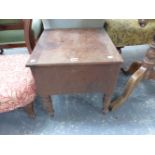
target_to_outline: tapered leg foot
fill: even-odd
[[[34,103],[33,103],[26,105],[24,108],[29,117],[34,118],[35,118],[34,105]]]
[[[50,116],[54,116],[54,111],[52,101],[50,97],[51,96],[42,96],[43,108],[47,111]]]
[[[109,95],[105,94],[103,98],[103,114],[105,114],[109,112],[109,108],[111,100],[111,95]]]

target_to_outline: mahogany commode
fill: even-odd
[[[28,62],[27,61],[27,66],[31,68],[34,77],[36,82],[37,90],[38,94],[42,97],[44,106],[50,114],[53,114],[53,110],[52,101],[50,101],[50,95],[69,93],[90,92],[100,92],[104,93],[104,103],[103,101],[104,112],[107,112],[111,99],[112,95],[117,79],[120,68],[121,63],[123,62],[122,58],[116,49],[111,40],[107,34],[103,29],[57,29],[53,30],[45,30],[38,41],[36,46],[32,53]]]

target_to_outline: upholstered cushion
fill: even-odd
[[[24,31],[22,30],[7,30],[5,31],[0,31],[0,45],[9,44],[20,44],[25,43],[24,38]]]
[[[20,44],[25,43],[24,36],[24,31],[22,30],[6,30],[4,31],[0,31],[0,45],[9,44]],[[32,24],[32,32],[34,35],[35,39],[37,39],[41,32],[42,27],[42,23],[40,19],[33,19]],[[2,25],[6,22],[8,25],[9,21],[10,20],[0,20],[0,24]],[[11,19],[10,24],[13,23],[13,19],[12,21]],[[16,19],[14,22],[18,22]]]
[[[26,63],[29,57],[29,55],[27,54],[19,54],[17,55],[1,55],[0,58],[0,112],[5,112],[16,109],[16,108],[25,106],[33,101],[35,97],[35,86],[33,77],[30,69],[26,67],[25,66]]]
[[[129,20],[121,19],[109,19],[111,20],[106,20],[105,24],[105,28],[112,40],[117,47],[120,47],[130,45],[137,45],[150,43],[152,41],[153,35],[155,32],[155,20],[148,20],[148,22],[146,26],[145,27],[141,27],[138,22],[138,20],[134,19]]]
[[[16,24],[20,22],[20,19],[0,19],[0,24],[3,25],[7,25],[5,24],[9,25]]]

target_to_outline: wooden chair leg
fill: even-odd
[[[3,49],[0,49],[0,53],[1,55],[5,52],[4,51]]]
[[[128,81],[126,86],[122,94],[122,95],[112,102],[109,108],[110,112],[111,111],[117,108],[123,104],[128,98],[130,96],[134,89],[144,77],[147,70],[147,68],[146,68],[142,66],[142,67],[133,74]]]
[[[41,96],[43,104],[43,108],[47,111],[50,116],[54,116],[54,110],[52,101],[49,95],[45,96]]]
[[[112,94],[105,94],[103,98],[103,114],[105,114],[109,112],[109,108],[111,100]]]
[[[132,75],[128,81],[123,93],[122,94],[122,95],[112,102],[109,108],[109,110],[113,110],[117,108],[125,102],[131,94],[136,86],[138,85],[141,80],[145,78],[146,79],[155,78],[154,72],[155,62],[155,35],[153,38],[153,41],[150,47],[146,53],[146,54],[142,63],[142,66]],[[139,67],[140,63],[135,64]],[[133,68],[135,68],[134,66],[133,64]]]
[[[34,105],[33,101],[32,103],[25,106],[24,108],[29,117],[34,118],[35,118]]]
[[[142,62],[140,61],[136,61],[135,63],[134,61],[128,69],[121,68],[121,71],[126,75],[130,75],[134,73],[142,66]]]

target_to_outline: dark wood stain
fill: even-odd
[[[102,29],[61,29],[56,30],[44,31],[41,36],[27,64],[27,66],[31,67],[32,72],[36,81],[37,89],[38,93],[45,99],[49,101],[49,95],[56,94],[68,93],[87,92],[101,92],[105,94],[104,103],[104,112],[107,112],[110,102],[111,98],[120,68],[121,63],[123,62],[122,58],[113,44],[106,32]],[[48,102],[43,104],[48,104],[48,108],[50,107]],[[52,114],[52,110],[47,109],[49,113],[49,110]]]

